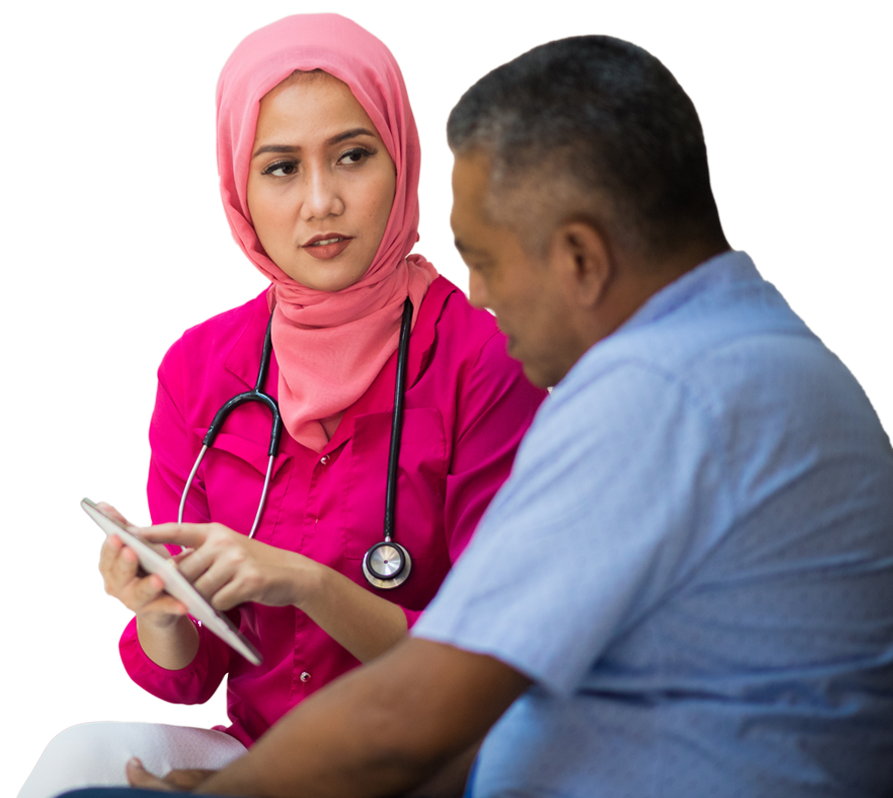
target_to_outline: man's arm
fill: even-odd
[[[494,658],[422,639],[409,638],[381,657],[339,679],[300,704],[257,742],[248,754],[202,783],[197,793],[275,798],[339,796],[354,798],[398,794],[418,785],[481,738],[500,716],[529,685],[531,680]]]
[[[459,798],[464,795],[471,769],[483,742],[482,738],[450,761],[430,778],[420,785],[405,793],[404,798]]]

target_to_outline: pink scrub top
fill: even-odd
[[[395,539],[408,549],[413,561],[411,577],[391,591],[375,591],[362,576],[361,561],[369,547],[382,540],[387,466],[396,364],[396,352],[363,396],[347,410],[329,444],[319,454],[299,444],[284,431],[264,512],[255,536],[260,541],[308,556],[403,607],[411,627],[466,546],[485,508],[510,472],[516,449],[546,393],[530,385],[517,362],[507,357],[505,340],[491,315],[471,307],[463,293],[441,276],[428,289],[410,339],[404,421],[396,501]],[[254,667],[201,625],[199,652],[187,667],[173,672],[158,666],[142,652],[133,620],[120,640],[123,663],[133,680],[158,698],[177,703],[206,702],[228,673],[228,727],[220,727],[248,746],[302,699],[360,663],[298,609],[247,603],[230,613],[233,620],[263,655],[263,664]],[[147,493],[154,524],[176,520],[181,493],[211,419],[225,400],[254,386],[269,312],[266,294],[187,331],[169,350],[159,370],[159,387],[150,429],[152,456]],[[220,523],[247,534],[253,522],[268,460],[270,412],[254,402],[234,411],[202,463],[188,498],[184,521]],[[273,356],[265,390],[276,398],[279,368]]]

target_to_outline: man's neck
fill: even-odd
[[[607,287],[599,303],[598,312],[592,315],[587,331],[587,337],[592,345],[612,334],[632,316],[653,296],[688,272],[710,259],[731,249],[724,238],[720,241],[709,244],[698,243],[663,258],[638,259],[630,257],[620,257],[616,276]]]

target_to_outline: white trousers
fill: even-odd
[[[162,776],[173,769],[195,768],[202,769],[219,769],[246,752],[246,748],[236,739],[220,731],[147,723],[95,722],[70,727],[52,739],[18,794],[18,798],[52,798],[68,790],[97,786],[127,786],[125,764],[132,757],[137,756],[151,773]]]

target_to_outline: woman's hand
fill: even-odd
[[[120,601],[129,609],[137,614],[143,623],[162,628],[173,624],[186,613],[186,606],[164,592],[164,581],[159,575],[141,575],[137,554],[123,543],[120,537],[114,535],[105,539],[100,552],[99,570],[104,580],[106,592]],[[99,508],[130,529],[136,530],[110,505],[99,503]]]
[[[126,763],[126,773],[130,786],[154,790],[171,792],[176,791],[190,791],[199,786],[216,771],[194,769],[186,770],[173,770],[162,778],[156,777],[145,769],[139,759],[133,758]]]
[[[322,566],[297,553],[279,549],[249,538],[217,523],[205,524],[166,524],[140,530],[140,535],[155,543],[177,543],[192,550],[176,557],[178,569],[211,604],[216,610],[227,610],[249,601],[271,606],[301,606],[306,596],[317,589]]]
[[[362,587],[338,572],[295,552],[279,549],[249,538],[217,523],[205,524],[166,524],[138,530],[144,538],[155,543],[175,543],[193,549],[176,557],[179,570],[217,610],[227,610],[249,601],[272,606],[293,605],[304,612],[336,641],[361,661],[366,661],[380,654],[405,636],[407,629],[406,616],[400,607]]]

